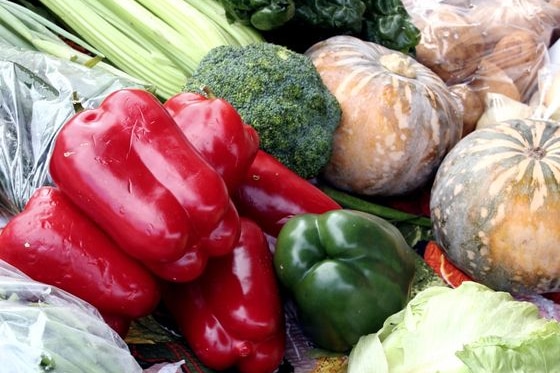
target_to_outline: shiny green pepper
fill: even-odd
[[[330,351],[346,352],[356,343],[360,336],[378,331],[387,317],[403,308],[409,298],[415,271],[415,254],[397,228],[382,218],[355,210],[341,209],[319,214],[307,214],[297,215],[288,220],[278,235],[274,255],[274,263],[278,278],[293,299],[303,331],[317,346]]]

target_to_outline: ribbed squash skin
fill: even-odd
[[[513,293],[554,292],[560,290],[560,126],[557,122],[524,119],[507,121],[473,132],[461,140],[446,156],[439,168],[432,188],[430,207],[435,239],[442,247],[449,260],[475,280],[497,290],[509,291]]]
[[[463,117],[462,108],[457,97],[453,96],[448,88],[436,74],[410,57],[377,44],[363,41],[355,37],[342,35],[329,38],[310,47],[306,53],[312,60],[327,87],[340,103],[342,111],[341,122],[334,134],[331,158],[323,174],[326,179],[338,188],[365,195],[395,195],[407,193],[423,185],[432,178],[438,165],[449,150],[461,138]]]

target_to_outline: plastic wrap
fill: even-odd
[[[556,41],[549,49],[549,64],[539,70],[538,83],[539,89],[533,100],[532,104],[536,109],[535,116],[545,119],[549,119],[559,121],[560,119],[560,41]]]
[[[493,125],[502,121],[510,119],[524,119],[528,118],[560,121],[560,42],[556,41],[548,50],[547,57],[547,63],[536,71],[535,85],[537,85],[537,89],[527,103],[521,102],[499,93],[490,92],[485,95],[484,109],[475,126],[478,129]]]
[[[0,50],[0,214],[3,221],[21,210],[30,196],[37,187],[50,183],[48,172],[48,161],[54,139],[60,127],[75,111],[74,105],[76,96],[84,108],[96,107],[106,95],[119,88],[137,86],[138,84],[113,75],[101,69],[91,68],[34,51],[25,51],[4,45]]]
[[[499,93],[519,102],[528,103],[538,87],[538,72],[547,62],[547,48],[551,44],[556,27],[560,24],[560,6],[543,0],[409,0],[403,2],[415,24],[421,31],[421,40],[416,50],[418,61],[435,71],[448,85],[467,84],[485,100],[486,93]],[[469,111],[470,107],[465,107],[465,112]]]
[[[55,287],[37,282],[4,261],[0,261],[0,360],[2,364],[2,372],[8,373],[33,372],[41,372],[124,373],[142,372],[141,368],[130,353],[126,344],[104,321],[95,308],[76,297]]]

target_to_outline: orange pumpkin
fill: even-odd
[[[350,36],[335,36],[315,44],[305,52],[312,60],[326,86],[340,103],[342,111],[341,121],[333,137],[333,149],[331,158],[322,175],[332,184],[341,189],[361,194],[383,196],[403,194],[415,190],[430,180],[444,156],[461,137],[463,113],[459,98],[455,96],[435,73],[405,54]]]

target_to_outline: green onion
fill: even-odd
[[[56,57],[77,62],[89,67],[96,66],[113,74],[147,86],[146,82],[134,77],[107,63],[100,62],[105,57],[99,51],[81,39],[40,15],[25,7],[10,1],[0,0],[0,42],[12,46],[23,49],[40,51]],[[89,53],[83,53],[70,46],[65,40],[71,41]]]
[[[202,58],[212,48],[222,45],[244,45],[265,40],[255,30],[245,26],[228,23],[220,4],[215,0],[76,0],[70,2],[66,0],[39,0],[42,4],[58,17],[74,32],[101,52],[112,64],[131,75],[155,85],[157,94],[165,99],[179,92]]]
[[[377,204],[337,189],[329,187],[325,185],[317,185],[320,189],[343,207],[349,209],[353,209],[373,214],[388,220],[393,223],[407,223],[431,229],[432,225],[430,218],[416,215],[405,212],[389,207]]]

